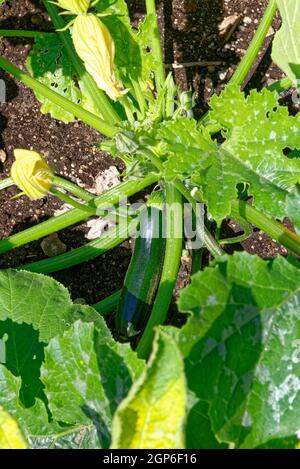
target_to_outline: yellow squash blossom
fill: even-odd
[[[124,90],[121,82],[116,79],[113,68],[114,64],[115,48],[113,40],[107,28],[98,17],[92,14],[82,14],[75,18],[72,35],[74,46],[79,56],[83,61],[87,70],[92,76],[100,89],[106,92],[109,97],[115,101],[128,91]]]
[[[46,162],[40,154],[34,151],[19,149],[14,150],[15,161],[11,169],[11,176],[14,182],[27,196],[33,200],[37,200],[46,196],[53,183],[54,174],[49,167]]]
[[[75,14],[79,14],[86,13],[90,5],[90,0],[57,0],[57,4],[62,8]]]

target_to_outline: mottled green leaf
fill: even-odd
[[[171,337],[162,331],[157,335],[154,345],[153,351],[146,369],[140,378],[133,386],[128,395],[120,405],[115,414],[113,422],[113,435],[112,448],[130,449],[139,449],[143,448],[150,449],[175,449],[184,447],[184,438],[183,433],[186,410],[186,387],[183,366],[183,361],[175,342]]]
[[[201,448],[207,440],[206,432],[209,425],[218,441],[227,442],[237,447],[252,448],[265,444],[269,441],[289,438],[298,432],[300,415],[300,324],[299,320],[300,288],[300,270],[282,257],[268,262],[245,253],[236,253],[233,257],[222,257],[216,264],[193,276],[191,285],[182,292],[179,302],[180,311],[190,311],[192,315],[179,334],[179,345],[186,358],[185,365],[191,402],[187,431],[187,442]]]
[[[104,322],[100,315],[89,306],[73,304],[67,289],[53,279],[40,274],[22,271],[8,270],[2,270],[0,273],[0,322],[9,319],[19,324],[24,323],[32,325],[34,329],[39,331],[39,340],[45,342],[69,328],[71,323],[77,319],[81,319],[85,321],[92,321],[102,328]],[[108,330],[106,335],[110,337]]]
[[[277,32],[273,41],[272,59],[286,74],[297,86],[300,83],[296,81],[300,79],[300,38],[299,34],[300,12],[300,4],[299,0],[277,0],[277,4],[282,18],[282,27]]]
[[[106,330],[95,329],[93,325],[78,321],[62,336],[53,338],[45,350],[45,363],[42,368],[42,380],[45,385],[45,390],[49,403],[49,407],[55,419],[76,426],[84,425],[89,427],[94,440],[98,447],[108,447],[110,442],[110,431],[112,416],[119,403],[126,395],[132,384],[142,371],[144,363],[138,359],[128,344],[124,345],[115,343],[112,338],[108,339]]]
[[[289,159],[284,153],[285,148],[295,149],[300,146],[300,120],[299,116],[294,117],[289,115],[287,107],[279,106],[276,94],[265,90],[259,93],[254,89],[247,98],[236,86],[228,85],[220,96],[214,96],[210,103],[211,108],[210,115],[212,122],[217,123],[223,131],[224,143],[220,145],[212,165],[195,176],[194,181],[200,185],[204,202],[208,204],[209,210],[215,218],[219,222],[231,212],[231,200],[237,196],[236,186],[239,182],[249,184],[248,194],[253,196],[253,202],[256,207],[273,216],[281,219],[285,217],[287,195],[300,181],[300,158]]]

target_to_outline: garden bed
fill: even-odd
[[[175,63],[175,74],[177,82],[185,89],[192,85],[198,94],[196,112],[199,116],[206,107],[208,99],[226,83],[246,49],[268,1],[250,0],[245,1],[235,0],[226,1],[210,0],[162,0],[159,7],[159,19],[165,53],[165,61],[168,67]],[[40,105],[30,90],[1,71],[0,78],[4,79],[7,86],[6,103],[0,105],[2,163],[0,163],[0,178],[7,177],[13,160],[13,148],[34,149],[42,153],[59,174],[89,189],[93,186],[95,178],[113,165],[122,173],[123,163],[96,148],[95,144],[100,141],[100,136],[88,126],[78,121],[72,124],[65,124],[40,113]],[[117,248],[94,260],[52,275],[69,288],[73,299],[81,298],[91,305],[121,287],[130,258],[130,242],[126,242]],[[0,233],[1,239],[48,218],[63,205],[51,196],[35,202],[26,198],[10,199],[18,190],[11,189],[0,192]],[[21,2],[10,0],[0,8],[0,28],[51,30],[51,22],[36,1],[25,0]],[[281,77],[283,73],[271,63],[269,46],[272,35],[279,25],[278,17],[274,24],[261,55],[261,63],[256,63],[249,77],[248,86],[260,88],[266,84]],[[250,238],[234,248],[241,249],[266,258],[275,256],[279,253],[286,255],[288,251],[277,244],[257,229]],[[44,257],[40,240],[1,255],[0,268],[15,267]],[[0,44],[1,54],[25,70],[24,64],[32,43],[32,39],[2,38]],[[59,232],[59,238],[69,250],[88,242],[85,237],[88,230],[84,224]],[[143,13],[140,1],[130,1],[131,17],[137,24]],[[179,281],[181,285],[186,283],[189,275],[189,261],[184,258]],[[238,226],[229,223],[225,228],[226,233],[239,230]],[[237,22],[234,30],[234,16]],[[179,64],[188,64],[181,68]]]

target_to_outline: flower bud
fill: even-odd
[[[22,149],[16,149],[14,152],[15,160],[11,169],[11,176],[14,182],[30,199],[35,200],[42,198],[46,196],[53,183],[54,174],[40,154],[36,152]]]
[[[92,76],[100,89],[106,92],[109,97],[115,101],[128,91],[124,90],[121,82],[116,79],[113,68],[114,64],[115,48],[113,40],[107,28],[98,17],[92,14],[86,14],[84,15],[79,15],[75,20],[72,35],[74,46],[78,55],[83,61],[87,70]]]
[[[63,9],[71,12],[75,14],[81,14],[86,13],[90,5],[90,0],[57,0],[58,5]]]

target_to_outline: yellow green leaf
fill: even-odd
[[[184,429],[186,410],[186,387],[183,360],[175,342],[169,335],[160,331],[156,336],[152,354],[145,370],[138,381],[133,385],[128,395],[121,403],[114,416],[112,428],[112,448],[121,449],[175,449],[184,447]]]
[[[0,406],[0,449],[24,449],[28,448],[27,444],[20,430],[16,421],[5,411]]]

